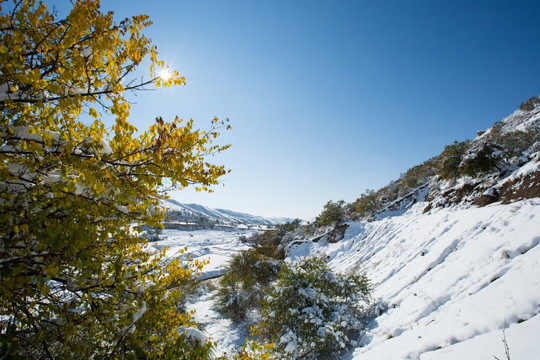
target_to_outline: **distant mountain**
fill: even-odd
[[[198,204],[185,204],[174,200],[162,201],[162,207],[166,210],[165,227],[180,227],[231,228],[268,227],[292,221],[294,219],[284,218],[264,217],[223,209],[214,209]]]

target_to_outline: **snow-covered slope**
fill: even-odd
[[[245,213],[222,209],[214,209],[198,204],[185,204],[171,199],[162,203],[162,207],[166,209],[168,214],[168,218],[172,221],[178,221],[190,223],[195,223],[201,225],[221,225],[234,227],[242,225],[248,225],[271,226],[284,223],[293,220],[286,218],[272,218],[252,215]]]
[[[332,266],[341,271],[364,271],[375,283],[375,297],[386,303],[389,309],[374,320],[363,340],[363,346],[356,349],[349,355],[348,359],[490,359],[494,355],[504,360],[503,334],[501,329],[505,329],[512,359],[540,359],[540,343],[535,336],[522,337],[523,333],[540,333],[540,205],[540,199],[529,199],[506,205],[495,204],[480,208],[459,206],[437,209],[424,214],[425,203],[418,203],[402,215],[383,218],[377,221],[351,223],[343,240],[336,244],[304,242],[291,248],[291,257],[320,253],[327,255]]]
[[[498,159],[498,168],[484,173],[477,169],[474,176],[461,176],[447,181],[438,176],[421,178],[418,187],[382,207],[362,222],[350,222],[342,240],[336,243],[325,240],[338,229],[332,230],[318,242],[304,238],[288,244],[289,257],[293,260],[299,256],[324,254],[336,270],[365,272],[374,284],[374,296],[381,301],[383,313],[371,322],[361,342],[362,346],[353,350],[345,359],[387,360],[392,359],[494,359],[507,359],[503,339],[508,345],[511,359],[540,359],[540,235],[540,97],[529,99],[530,106],[516,111],[470,142],[465,157],[472,159],[486,149],[492,149],[488,159]]]

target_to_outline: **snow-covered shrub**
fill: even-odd
[[[248,240],[248,242],[255,243],[259,247],[258,251],[262,253],[270,251],[270,253],[266,253],[265,255],[279,259],[284,259],[284,253],[278,250],[279,246],[289,241],[297,235],[304,232],[304,228],[299,219],[295,219],[295,220],[281,224],[276,225],[273,229],[257,234],[252,235]]]
[[[494,171],[495,169],[501,172],[500,164],[504,159],[506,155],[505,149],[499,144],[488,143],[483,145],[477,149],[469,149],[459,165],[459,169],[460,173],[474,177],[481,174]]]
[[[536,106],[540,105],[540,97],[538,97],[534,96],[536,97],[532,97],[525,102],[523,102],[520,106],[520,110],[525,111],[530,111],[534,110]]]
[[[509,131],[502,122],[498,122],[480,140],[476,139],[467,150],[459,166],[460,173],[466,175],[474,177],[483,174],[498,171],[501,175],[514,163],[519,162],[519,158],[530,151],[534,144],[540,140],[540,132],[534,128],[530,128],[522,130],[515,130]]]
[[[371,288],[367,277],[363,275],[339,274],[332,271],[323,258],[317,257],[304,258],[294,263],[285,264],[280,271],[278,279],[269,295],[264,298],[262,316],[262,320],[255,328],[256,333],[268,341],[274,343],[274,351],[278,359],[314,358],[324,358],[330,354],[339,353],[354,345],[363,327]]]
[[[220,312],[235,322],[244,321],[249,312],[259,307],[260,300],[269,284],[276,279],[279,269],[279,261],[264,254],[271,251],[267,247],[257,247],[240,253],[234,256],[229,263],[226,272],[220,281],[216,301],[217,307]]]
[[[510,157],[515,156],[520,156],[525,152],[532,147],[534,143],[540,140],[540,131],[530,129],[523,131],[519,130],[513,131],[508,131],[504,132],[500,123],[496,123],[489,132],[489,137],[492,142],[499,144],[505,149]]]
[[[162,235],[162,228],[158,226],[154,226],[156,227],[148,227],[141,235],[142,237],[147,239],[150,242],[155,242],[160,240],[160,236]]]

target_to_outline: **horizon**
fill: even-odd
[[[257,3],[246,1],[164,2],[149,5],[147,1],[103,0],[102,11],[114,10],[116,19],[147,13],[154,24],[144,32],[158,48],[161,59],[186,78],[187,86],[163,89],[136,96],[129,120],[142,131],[161,115],[166,122],[176,117],[194,119],[197,127],[208,128],[213,117],[230,119],[232,127],[217,140],[220,144],[232,143],[232,148],[212,159],[232,170],[211,195],[188,189],[171,193],[171,198],[183,203],[194,203],[261,216],[311,219],[318,215],[326,202],[342,200],[352,202],[367,189],[379,189],[413,166],[439,154],[448,143],[474,138],[476,130],[484,130],[511,113],[530,97],[540,95],[540,75],[536,63],[540,53],[540,29],[535,15],[540,13],[540,2],[509,3],[501,1],[456,2],[448,3],[383,1],[375,4],[346,1],[335,3],[312,1]],[[70,7],[69,0],[47,1],[62,11]]]

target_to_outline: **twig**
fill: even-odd
[[[509,348],[505,333],[505,329],[502,329],[503,337],[502,341],[504,345],[505,350],[506,360],[510,360],[510,357]],[[493,356],[496,360],[500,360],[499,358],[494,355]]]

